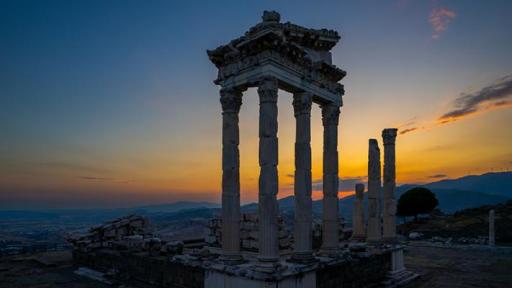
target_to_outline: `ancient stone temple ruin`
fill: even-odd
[[[267,264],[271,266],[279,261],[277,221],[279,212],[277,200],[278,188],[278,167],[277,110],[278,90],[282,89],[293,94],[293,106],[296,122],[295,163],[295,203],[296,207],[294,236],[295,242],[293,258],[298,261],[312,260],[311,235],[312,218],[311,175],[310,118],[312,103],[317,103],[321,107],[324,130],[323,225],[323,239],[322,248],[325,253],[334,252],[338,246],[338,167],[337,134],[340,110],[342,104],[343,86],[337,82],[347,73],[331,64],[331,50],[341,38],[336,31],[328,30],[317,30],[304,28],[290,23],[280,23],[280,15],[275,12],[264,12],[263,21],[250,29],[245,35],[208,52],[210,59],[219,69],[218,77],[214,82],[221,86],[220,97],[223,118],[222,147],[222,210],[223,256],[225,260],[238,261],[242,259],[240,252],[240,216],[239,139],[238,114],[242,103],[242,94],[248,87],[257,87],[260,101],[259,156],[260,171],[259,186],[259,251],[258,260],[262,265]]]
[[[103,271],[116,271],[114,275],[161,287],[294,287],[373,287],[381,285],[392,287],[411,279],[413,275],[404,270],[403,249],[396,241],[395,150],[396,129],[384,129],[382,133],[384,149],[383,182],[381,175],[380,149],[377,140],[370,139],[368,161],[368,210],[364,211],[364,184],[355,185],[356,199],[354,205],[352,238],[344,237],[339,215],[338,127],[344,89],[340,82],[347,73],[332,64],[331,50],[340,40],[339,34],[334,30],[305,28],[288,22],[282,24],[279,13],[265,11],[261,22],[249,29],[244,35],[208,52],[209,58],[219,70],[214,83],[220,86],[220,99],[222,110],[222,205],[220,218],[210,220],[203,244],[188,248],[186,243],[158,241],[152,236],[122,235],[118,237],[107,228],[89,238],[78,238],[74,256],[77,263]],[[241,213],[240,198],[239,119],[243,92],[252,87],[257,88],[259,99],[259,185],[257,213]],[[293,94],[293,106],[296,125],[294,187],[295,204],[293,226],[293,233],[289,234],[279,213],[278,197],[278,137],[277,105],[279,88]],[[322,113],[323,133],[323,192],[321,225],[314,225],[312,207],[311,142],[311,109],[313,104],[319,105]],[[125,244],[138,239],[146,239],[141,247]],[[83,248],[77,243],[90,243],[91,239],[103,243]],[[101,240],[105,232],[115,235],[105,241]]]
[[[218,76],[214,83],[220,86],[220,98],[223,122],[222,129],[222,244],[221,259],[223,264],[232,267],[249,267],[252,276],[241,276],[214,269],[207,276],[210,287],[235,287],[242,284],[248,287],[260,287],[269,282],[281,287],[336,287],[341,284],[362,285],[349,279],[358,275],[343,275],[341,266],[356,264],[347,260],[349,244],[339,242],[340,226],[338,211],[338,124],[344,89],[339,82],[347,73],[332,64],[331,49],[341,40],[337,31],[322,29],[310,29],[289,23],[281,23],[279,13],[264,11],[262,22],[251,28],[241,37],[208,52],[208,56],[218,69]],[[377,259],[379,255],[387,255],[389,261],[376,268],[403,273],[403,251],[396,245],[395,200],[395,147],[396,129],[385,129],[382,133],[384,145],[384,184],[382,190],[380,155],[377,140],[370,138],[368,176],[368,189],[369,205],[367,230],[365,229],[362,202],[364,186],[356,186],[357,200],[354,215],[354,241],[367,241],[373,245],[369,248],[358,243],[356,250],[361,249],[369,259]],[[257,87],[259,98],[259,163],[260,167],[258,205],[258,253],[256,257],[242,251],[240,199],[239,150],[239,114],[243,92],[252,87]],[[295,200],[293,242],[293,251],[289,256],[280,252],[278,224],[279,210],[277,199],[278,189],[278,140],[277,105],[279,88],[293,94],[293,106],[296,123],[294,190]],[[312,104],[318,104],[322,111],[323,135],[323,178],[322,243],[320,250],[314,251],[312,244],[312,227],[311,130],[310,117]],[[392,245],[382,246],[383,241]],[[331,278],[325,279],[327,271]],[[359,275],[368,279],[368,275]]]

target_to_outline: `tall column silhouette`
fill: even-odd
[[[258,207],[259,219],[259,260],[262,262],[275,262],[279,259],[278,226],[278,204],[277,200],[278,186],[278,173],[277,169],[278,161],[278,142],[277,133],[278,127],[277,116],[278,110],[277,106],[278,90],[278,84],[276,78],[265,78],[260,82],[258,91],[260,102],[259,125],[259,163],[260,167],[259,188],[259,203]]]
[[[375,139],[369,139],[369,147],[368,170],[368,215],[367,238],[367,242],[378,242],[382,240],[381,231],[380,204],[381,178],[381,173],[380,152],[377,140]]]
[[[337,148],[338,128],[340,109],[339,105],[329,104],[321,106],[322,110],[322,120],[324,128],[323,159],[323,215],[322,250],[327,253],[333,252],[338,248],[339,240],[339,228],[338,205],[338,188],[339,184],[338,171],[338,152]]]
[[[311,148],[310,144],[311,138],[311,129],[310,120],[311,116],[312,94],[304,92],[294,94],[293,104],[296,121],[295,163],[294,188],[295,201],[294,236],[295,245],[294,250],[293,259],[297,261],[307,261],[312,259],[312,200],[311,196],[312,192],[311,165]]]
[[[365,189],[364,184],[360,183],[355,185],[355,198],[354,203],[352,220],[353,226],[351,240],[364,240],[366,236],[365,230],[364,215],[363,207],[364,189]]]
[[[383,241],[392,242],[396,241],[396,208],[397,204],[395,199],[396,179],[395,154],[395,142],[397,134],[397,129],[393,128],[389,128],[382,131],[382,135],[384,147],[384,153],[383,198]]]
[[[222,140],[222,240],[223,260],[232,261],[241,260],[240,249],[240,188],[239,165],[239,112],[242,101],[242,92],[234,89],[220,89],[223,119]]]

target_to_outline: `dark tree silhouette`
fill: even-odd
[[[403,194],[400,198],[398,202],[397,209],[397,215],[402,216],[414,216],[417,221],[417,214],[424,214],[429,213],[439,204],[435,194],[426,188],[420,187],[416,187],[409,190]]]

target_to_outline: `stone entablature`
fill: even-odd
[[[324,29],[310,29],[289,23],[280,23],[278,13],[265,11],[262,22],[251,28],[241,37],[208,52],[209,57],[219,70],[215,83],[224,87],[254,87],[263,76],[271,76],[279,80],[279,87],[291,93],[306,91],[313,94],[317,103],[333,103],[342,106],[343,85],[338,83],[347,73],[333,65],[330,51],[341,38],[336,31]]]

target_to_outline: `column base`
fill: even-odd
[[[222,254],[219,259],[224,263],[229,265],[233,265],[240,264],[245,262],[244,258],[238,253],[224,253],[226,254]]]
[[[336,258],[337,257],[340,250],[336,247],[322,247],[321,249],[320,247],[319,255],[323,256],[328,257]]]
[[[260,261],[256,264],[255,268],[258,272],[269,273],[273,273],[278,270],[282,268],[282,266],[279,262],[279,258],[271,257],[258,257],[258,261]]]
[[[350,241],[363,242],[367,241],[366,240],[366,237],[363,235],[358,235],[356,236],[352,236],[350,239]]]
[[[317,261],[313,255],[312,252],[296,252],[292,254],[292,255],[288,260],[287,258],[287,262],[303,264],[308,264],[312,263],[317,262]]]

